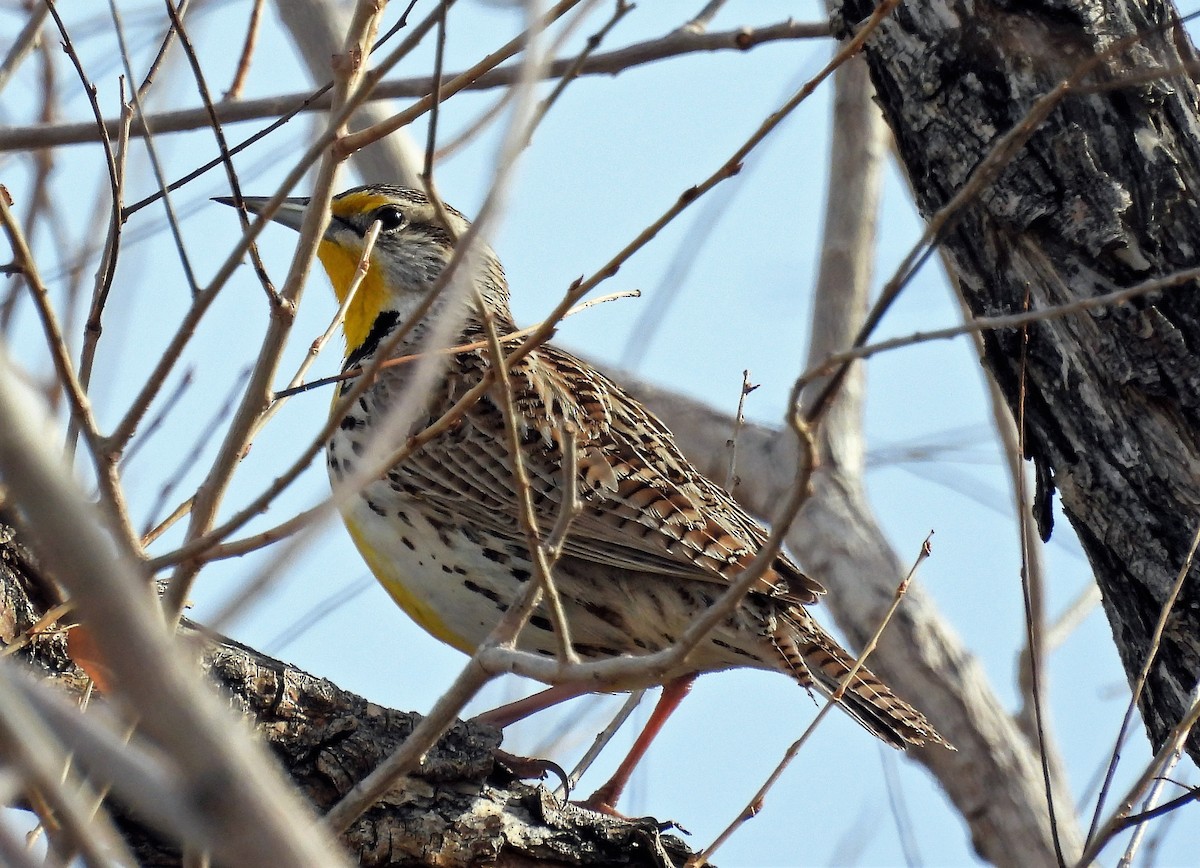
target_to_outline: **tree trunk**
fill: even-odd
[[[950,0],[944,3],[903,2],[867,40],[865,57],[924,217],[930,218],[962,188],[1000,136],[1022,123],[1034,102],[1105,51],[1077,88],[1059,102],[998,174],[941,234],[969,308],[977,316],[1035,310],[1091,297],[1195,265],[1200,243],[1200,136],[1196,87],[1179,69],[1194,53],[1171,5],[1151,0],[1044,0],[1018,4],[988,0]],[[1196,531],[1200,498],[1200,449],[1195,432],[1200,412],[1200,301],[1192,283],[1120,306],[1040,321],[1022,329],[985,332],[983,360],[1015,412],[1024,390],[1026,454],[1036,462],[1041,497],[1035,507],[1044,536],[1050,531],[1048,501],[1055,491],[1092,564],[1123,665],[1132,681],[1145,663],[1152,633]],[[1185,712],[1200,674],[1200,585],[1189,579],[1179,595],[1140,704],[1151,740],[1158,746]],[[851,33],[873,10],[866,0],[847,0],[834,15],[834,29]],[[1200,741],[1192,735],[1187,749],[1200,761]]]

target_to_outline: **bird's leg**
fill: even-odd
[[[615,806],[627,784],[634,770],[669,717],[689,692],[696,678],[696,674],[689,674],[675,679],[665,684],[660,697],[644,728],[635,741],[632,747],[611,778],[582,803],[584,807],[610,814],[616,814]]]
[[[540,711],[588,692],[582,685],[555,685],[532,695],[485,712],[476,716],[474,720],[502,730],[506,727]],[[518,777],[524,779],[543,779],[547,772],[557,775],[566,787],[568,775],[558,764],[548,760],[518,756],[498,749],[495,756]]]
[[[535,694],[482,713],[473,719],[501,730],[531,715],[565,701],[590,692],[583,684],[565,684],[552,686]]]

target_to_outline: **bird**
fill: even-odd
[[[343,521],[363,558],[395,602],[429,633],[469,655],[477,649],[536,574],[519,516],[520,502],[505,423],[506,407],[514,414],[533,510],[544,535],[559,520],[569,490],[581,501],[552,572],[575,655],[583,662],[649,654],[669,647],[743,572],[767,542],[769,531],[684,456],[667,426],[616,382],[576,356],[546,341],[510,365],[510,403],[496,381],[456,422],[343,501]],[[406,430],[383,432],[397,448],[431,424],[497,366],[487,346],[488,327],[477,301],[501,337],[516,333],[506,276],[493,249],[475,244],[470,277],[478,294],[449,300],[444,292],[422,310],[470,223],[460,212],[407,187],[379,184],[355,187],[335,196],[316,253],[343,305],[370,230],[379,224],[365,276],[343,319],[346,372],[367,365],[383,352],[395,357],[420,353],[437,317],[456,317],[455,347]],[[832,696],[856,660],[819,625],[808,610],[826,590],[781,552],[734,610],[674,671],[656,678],[664,693],[619,771],[584,804],[612,812],[633,769],[699,673],[742,667],[781,672],[809,691]],[[326,445],[327,468],[334,486],[353,476],[389,409],[402,399],[413,365],[383,367],[343,417]],[[949,744],[922,715],[864,667],[851,676],[839,705],[866,730],[894,748]],[[516,648],[548,657],[559,653],[551,614],[543,602],[516,639]],[[561,685],[482,717],[502,726],[583,689]],[[310,199],[285,198],[271,220],[299,231]],[[248,212],[261,213],[267,198],[241,197]],[[403,326],[409,329],[396,341],[387,339]]]

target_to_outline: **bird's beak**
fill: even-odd
[[[284,200],[271,218],[273,222],[279,223],[296,231],[300,230],[310,198],[306,197],[295,197]],[[260,214],[269,201],[269,197],[256,197],[244,196],[242,200],[247,210],[253,214]],[[215,197],[212,201],[231,206],[236,207],[236,200],[231,197]]]

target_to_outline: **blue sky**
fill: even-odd
[[[683,58],[573,83],[539,129],[518,170],[510,205],[494,242],[510,279],[518,322],[534,323],[555,304],[574,277],[594,271],[678,196],[721,164],[784,98],[828,59],[830,41],[815,40]],[[866,432],[873,461],[867,482],[877,515],[903,560],[914,558],[928,531],[935,530],[934,553],[919,578],[981,661],[1003,702],[1015,707],[1015,665],[1023,634],[1017,537],[978,362],[968,340],[911,347],[870,360]],[[759,385],[745,407],[752,420],[778,425],[793,378],[801,371],[823,207],[829,98],[823,87],[772,135],[739,176],[720,187],[721,215],[640,358],[637,374],[733,412],[744,368]],[[884,779],[885,763],[894,763],[897,797],[906,805],[923,864],[973,864],[965,828],[923,769],[882,748],[849,720],[831,716],[769,797],[765,809],[720,851],[720,865],[903,864]],[[427,709],[466,659],[417,629],[374,584],[341,528],[331,525],[285,567],[272,590],[225,629],[232,635],[389,706]],[[623,805],[627,813],[677,819],[701,848],[733,817],[817,710],[805,694],[780,675],[737,672],[704,677],[658,741]],[[195,379],[174,413],[127,468],[130,499],[139,524],[149,515],[163,485],[252,359],[266,321],[262,292],[245,268],[220,297],[181,364]],[[157,206],[133,216],[109,309],[94,393],[102,425],[116,419],[188,301],[181,273]],[[1053,722],[1076,795],[1083,796],[1110,749],[1128,695],[1106,623],[1098,608],[1055,654],[1049,666]],[[317,431],[327,410],[325,393],[295,398],[260,437],[229,493],[226,515],[257,493]],[[202,280],[209,278],[240,232],[233,213],[206,200],[229,192],[215,171],[176,194],[188,248]],[[646,298],[603,305],[565,323],[556,340],[591,358],[617,365],[633,341]],[[503,5],[462,2],[451,15],[446,66],[460,70],[520,30],[520,13]],[[215,92],[227,87],[250,3],[231,2],[198,7],[190,29]],[[956,323],[959,311],[935,263],[918,275],[880,328],[881,338]],[[443,198],[470,216],[482,201],[494,164],[498,135],[493,129],[436,169]],[[304,116],[237,159],[246,194],[270,194],[318,123]],[[246,97],[302,90],[308,82],[269,5]],[[99,147],[81,146],[61,151],[52,191],[83,202],[58,229],[76,241],[91,231],[84,220],[103,174]],[[545,714],[513,731],[505,746],[520,753],[561,738],[560,761],[572,762],[621,699],[605,698],[584,724]],[[878,286],[918,237],[921,229],[902,180],[889,168],[879,232]],[[669,227],[599,291],[655,290],[704,204]],[[1062,519],[1049,548],[1049,611],[1057,613],[1090,582],[1089,569]],[[202,622],[273,557],[269,552],[215,565],[195,588],[193,615]],[[703,4],[645,2],[626,17],[607,43],[613,47],[665,34]],[[335,309],[323,276],[312,277],[280,380],[287,378]],[[822,17],[816,3],[729,3],[712,29]],[[103,17],[79,46],[108,116],[117,113],[116,76]],[[176,178],[215,153],[210,132],[201,131],[158,138],[168,177]],[[122,3],[136,50],[135,69],[145,68],[162,13],[156,3]],[[328,492],[322,469],[317,464],[257,527],[273,524]],[[178,52],[150,99],[151,108],[197,104]],[[33,67],[28,64],[0,101],[0,123],[23,124],[32,116]],[[14,355],[37,373],[48,370],[29,308],[23,307],[10,339]],[[444,108],[442,141],[467,125],[498,96],[490,92],[457,96]],[[296,235],[280,227],[265,231],[261,246],[273,278],[283,280]],[[1174,825],[1160,857],[1166,863],[1194,859],[1200,832],[1185,820]],[[0,156],[0,177],[22,210],[30,182],[26,159]],[[89,112],[66,63],[58,63],[63,118],[85,120]],[[130,201],[154,189],[143,148],[130,155]],[[209,436],[170,502],[172,506],[211,462],[217,441]],[[1136,774],[1149,752],[1140,730],[1126,754],[1119,782]],[[505,682],[489,688],[471,709],[488,708],[526,688]],[[421,50],[398,70],[399,75],[427,74],[432,54]],[[36,247],[46,273],[59,272],[46,231]],[[621,752],[615,748],[582,788],[600,783]],[[101,7],[65,9],[81,29]],[[0,32],[14,33],[22,17],[0,10]],[[328,614],[301,631],[294,625],[316,606]],[[318,363],[324,374],[338,369],[335,348]],[[260,127],[258,122],[228,128],[234,141]],[[423,121],[411,131],[423,142]]]

